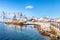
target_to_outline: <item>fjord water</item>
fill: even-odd
[[[32,28],[29,26],[27,26],[27,28],[22,27],[18,26],[8,25],[3,24],[5,23],[0,23],[0,40],[49,40],[47,38],[43,36],[38,32],[36,28]]]

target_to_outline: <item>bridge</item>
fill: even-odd
[[[40,34],[43,34],[41,35],[49,37],[53,40],[58,40],[56,39],[60,40],[59,36],[60,38],[60,30],[58,31],[54,25],[50,24],[51,26],[48,27],[52,30],[50,31],[45,31],[45,30],[41,28],[41,24],[42,23],[38,22],[27,23],[21,22],[3,22],[6,24],[10,24],[22,26],[26,25],[24,26],[30,25],[34,25],[34,27],[35,29],[36,27]]]

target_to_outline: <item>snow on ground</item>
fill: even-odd
[[[46,31],[51,31],[50,28],[50,23],[44,23],[40,22],[36,22],[34,23],[40,25],[41,28]]]
[[[50,28],[50,24],[48,23],[42,23],[40,24],[42,29],[46,31],[51,31]]]

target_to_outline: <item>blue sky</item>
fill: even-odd
[[[22,12],[22,13],[27,15],[30,16],[42,17],[46,16],[55,17],[60,17],[60,1],[58,0],[0,0],[0,11],[11,12],[18,12],[16,11]]]

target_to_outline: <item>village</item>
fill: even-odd
[[[43,36],[50,37],[51,38],[51,40],[60,40],[60,19],[50,19],[49,17],[41,17],[41,18],[37,18],[33,16],[33,17],[31,17],[30,19],[27,17],[26,16],[23,16],[23,14],[18,12],[16,14],[14,14],[14,16],[13,16],[12,20],[4,20],[4,23],[9,25],[19,25],[19,26],[25,26],[26,27],[27,25],[33,25],[34,28],[37,28],[37,30],[39,31],[39,33],[41,33]],[[18,16],[17,18],[16,16]],[[17,15],[17,14],[19,14]],[[4,13],[3,13],[4,14]],[[18,15],[19,15],[19,16]]]

